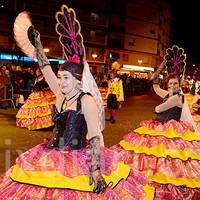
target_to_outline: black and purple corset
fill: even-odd
[[[84,93],[78,97],[77,102],[77,111],[71,110],[62,110],[59,113],[57,109],[54,105],[52,112],[53,118],[53,120],[55,124],[53,131],[53,135],[48,146],[48,147],[52,149],[55,148],[62,149],[65,147],[70,147],[71,150],[76,150],[81,149],[87,146],[86,136],[87,132],[87,125],[84,116],[81,112],[81,105],[80,101],[81,97],[86,93]]]

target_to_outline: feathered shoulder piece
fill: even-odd
[[[81,27],[79,22],[76,18],[76,16],[75,12],[72,8],[68,8],[66,5],[62,5],[61,9],[61,13],[60,11],[56,13],[56,18],[57,22],[56,27],[56,32],[60,35],[59,40],[62,46],[63,46],[63,50],[65,55],[68,60],[74,60],[74,57],[79,57],[79,61],[84,67],[85,61],[85,49],[83,43],[83,38],[80,32],[81,31]]]
[[[179,75],[177,76],[183,77],[183,76],[185,72],[185,68],[186,64],[185,59],[186,61],[186,56],[184,54],[184,49],[182,48],[180,48],[176,45],[175,44],[172,48],[168,48],[166,51],[166,54],[164,58],[166,61],[165,65],[167,70],[168,75],[169,75],[176,72]]]

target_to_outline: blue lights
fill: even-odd
[[[0,59],[3,60],[10,60],[14,59],[18,60],[18,56],[14,55],[6,54],[0,54]],[[60,65],[61,64],[62,64],[66,61],[63,59],[56,59],[51,58],[47,59],[51,62],[52,61],[58,61]],[[28,57],[24,56],[25,57],[21,57],[20,60],[21,61],[22,61],[25,60],[23,61],[33,62],[33,59],[32,59]],[[35,62],[39,61],[35,58],[34,61]]]

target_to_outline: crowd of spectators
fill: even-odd
[[[144,92],[152,91],[153,82],[151,81],[147,78],[140,78],[136,77],[134,78],[130,76],[126,75],[128,74],[125,74],[121,75],[116,75],[122,80],[123,84],[124,93],[127,94],[143,93]],[[107,80],[108,82],[109,78],[109,73],[108,75],[104,75],[101,73],[97,74],[99,75],[94,75],[95,80],[98,86],[106,87],[105,81]],[[165,84],[163,80],[160,80],[160,84],[163,89]]]
[[[36,67],[37,66],[32,63],[25,62],[25,64],[20,63],[20,65],[11,64],[7,63],[0,67],[0,107],[2,108],[6,108],[12,106],[10,102],[8,101],[3,101],[1,100],[9,99],[13,99],[15,104],[15,106],[19,106],[18,102],[21,95],[25,100],[31,92],[31,85],[33,85],[35,81],[36,76],[35,75]]]
[[[0,108],[6,108],[11,106],[8,101],[1,101],[5,99],[9,99],[13,98],[15,103],[15,106],[18,106],[20,95],[23,96],[24,100],[26,100],[31,92],[32,92],[32,85],[34,84],[36,76],[35,72],[37,68],[37,64],[25,62],[25,64],[20,63],[19,65],[14,64],[10,65],[9,63],[4,65],[0,67]],[[153,87],[153,82],[146,78],[140,78],[136,77],[134,78],[125,74],[121,75],[117,76],[122,80],[123,84],[124,93],[127,94],[144,93],[145,92],[152,91]],[[98,86],[105,87],[109,86],[108,85],[109,75],[110,74],[106,75],[102,73],[97,74],[93,75],[96,82]],[[160,88],[166,89],[166,84],[164,80],[160,79],[160,83],[158,84],[162,87]]]

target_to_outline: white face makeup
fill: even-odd
[[[180,88],[178,79],[177,78],[173,78],[169,80],[168,85],[168,90],[170,94],[173,94],[178,93]]]
[[[58,71],[57,77],[58,81],[58,86],[59,84],[60,89],[64,94],[68,94],[69,96],[73,95],[76,91],[76,86],[79,81],[74,77],[73,77],[71,73],[67,71]]]

